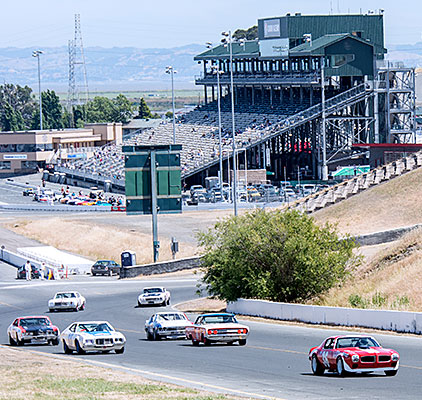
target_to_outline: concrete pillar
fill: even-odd
[[[310,90],[310,104],[312,107],[313,103],[313,88],[311,85]]]
[[[205,102],[206,106],[208,104],[207,91],[207,87],[208,86],[204,85],[204,92]]]

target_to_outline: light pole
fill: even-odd
[[[327,154],[326,143],[326,120],[325,97],[325,61],[324,57],[321,57],[321,96],[322,118],[322,175],[322,180],[327,181],[328,179]]]
[[[229,49],[230,59],[230,73],[231,95],[232,123],[232,129],[233,151],[233,195],[234,215],[237,216],[237,177],[236,154],[236,141],[234,105],[234,94],[233,71],[233,52],[232,47],[233,39],[231,31],[221,33],[223,34],[223,39],[221,40],[223,44],[228,45]],[[229,172],[230,175],[230,169]]]
[[[166,73],[171,75],[172,95],[172,102],[173,122],[173,144],[176,144],[176,135],[175,116],[175,108],[174,89],[174,74],[177,73],[172,66],[168,66],[166,69]]]
[[[221,201],[223,201],[223,164],[222,143],[222,139],[221,108],[221,104],[220,81],[220,74],[223,74],[223,71],[220,71],[217,65],[212,66],[213,74],[216,74],[217,78],[217,93],[218,115],[218,122],[219,130],[218,128],[219,136],[219,164],[220,168],[219,181],[219,185],[221,193]]]
[[[35,50],[34,52],[33,50],[32,56],[37,58],[38,64],[38,76],[39,96],[39,108],[40,126],[40,130],[43,130],[42,113],[42,103],[41,84],[40,65],[40,55],[43,54],[43,51],[39,50]]]

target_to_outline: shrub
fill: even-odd
[[[361,296],[357,294],[352,294],[354,295],[350,295],[348,299],[351,306],[355,308],[367,308],[368,305],[366,300],[364,300]]]
[[[199,243],[204,249],[203,264],[205,268],[204,282],[210,294],[222,299],[233,301],[239,298],[257,298],[289,302],[307,300],[324,292],[345,278],[349,267],[357,264],[358,258],[353,255],[354,240],[340,240],[334,226],[327,224],[322,227],[318,226],[311,217],[296,211],[273,211],[257,210],[241,216],[224,219],[206,232],[198,235]]]

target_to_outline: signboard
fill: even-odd
[[[27,155],[25,154],[7,155],[5,153],[3,156],[3,160],[27,160]]]
[[[85,153],[75,153],[73,154],[67,154],[67,158],[70,159],[86,159],[87,157]]]
[[[264,20],[264,38],[276,38],[280,37],[280,19],[278,18],[276,19],[272,19]]]
[[[275,58],[278,57],[288,57],[289,45],[289,39],[272,39],[270,40],[263,40],[259,41],[260,56],[263,57]]]
[[[158,213],[179,213],[182,211],[180,154],[182,147],[181,145],[156,145],[152,146],[123,146],[123,152],[125,156],[125,182],[126,208],[127,214],[152,214],[153,190],[153,183],[156,182],[156,197]],[[151,166],[151,158],[155,158],[155,166]],[[153,170],[155,173],[153,177]]]

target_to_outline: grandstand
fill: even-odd
[[[385,62],[383,14],[314,16],[289,15],[258,20],[258,39],[233,44],[233,63],[230,64],[229,49],[220,44],[196,56],[195,60],[202,65],[202,74],[196,78],[196,84],[204,87],[205,103],[178,119],[176,130],[176,142],[183,145],[181,157],[182,177],[188,184],[201,183],[207,175],[217,175],[219,154],[216,68],[222,72],[220,79],[223,157],[231,163],[232,131],[230,71],[233,67],[236,146],[240,149],[239,162],[247,165],[248,169],[265,168],[271,172],[274,181],[284,180],[285,170],[288,177],[294,177],[298,168],[304,168],[312,179],[322,178],[325,152],[329,171],[344,163],[367,164],[366,152],[357,149],[356,144],[375,143],[412,143],[415,139],[415,124],[414,71],[400,65],[392,66]],[[123,157],[120,146],[109,145],[99,150],[91,160],[78,160],[70,168],[123,180]],[[172,124],[163,123],[158,126],[128,135],[124,140],[124,145],[165,144],[172,143]],[[227,167],[223,179],[229,179]]]

